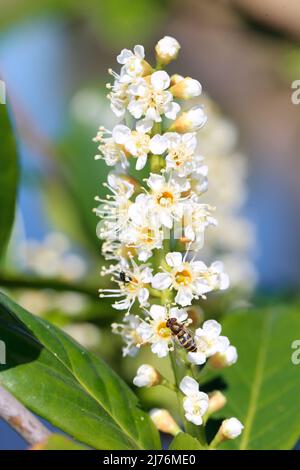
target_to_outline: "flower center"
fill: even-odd
[[[174,202],[174,196],[171,192],[167,191],[164,191],[158,196],[157,201],[161,206],[169,206],[173,204]]]
[[[171,331],[170,330],[166,325],[166,321],[161,321],[157,326],[157,333],[160,337],[164,339],[168,339],[171,335]]]
[[[175,277],[177,284],[182,285],[187,285],[191,282],[192,278],[190,271],[188,269],[184,269],[180,271],[178,271],[176,272]]]

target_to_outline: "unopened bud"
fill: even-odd
[[[171,87],[177,84],[181,81],[185,79],[184,78],[182,75],[178,74],[173,74],[170,78],[170,85]]]
[[[157,55],[157,60],[161,65],[165,65],[169,63],[171,61],[177,58],[178,53],[180,48],[180,44],[178,42],[175,38],[169,36],[165,36],[165,37],[158,41],[158,42],[155,47],[156,57]]]
[[[136,375],[133,380],[133,384],[138,387],[146,387],[148,388],[159,384],[160,383],[162,378],[158,371],[150,365],[146,364],[142,364],[138,369]]]
[[[222,436],[224,440],[234,439],[238,437],[241,434],[244,427],[240,421],[236,418],[232,417],[232,418],[224,420],[218,432]]]
[[[225,419],[222,423],[217,433],[212,441],[210,445],[210,449],[214,449],[218,447],[221,443],[227,440],[235,439],[236,438],[241,434],[244,427],[240,421],[236,418],[233,417],[229,419]]]
[[[150,416],[156,427],[159,431],[176,436],[179,432],[180,434],[181,430],[171,415],[167,410],[163,409],[154,409],[150,411]]]
[[[225,406],[227,401],[225,396],[219,391],[213,391],[209,396],[209,402],[208,409],[207,413],[210,415],[220,410]]]
[[[197,105],[188,111],[181,114],[175,121],[172,125],[169,130],[180,133],[192,132],[197,130],[201,128],[207,122],[207,117],[202,107]]]
[[[188,99],[199,96],[201,94],[202,90],[202,89],[201,85],[199,81],[191,78],[192,77],[187,77],[179,81],[174,85],[170,88],[170,92],[172,93],[175,98],[182,99]]]
[[[211,357],[210,357],[209,361],[209,365],[213,368],[216,369],[220,369],[228,367],[236,363],[238,358],[238,355],[237,350],[234,346],[230,345],[225,351],[221,353],[217,353]]]

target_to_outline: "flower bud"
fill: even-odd
[[[170,85],[171,87],[177,84],[181,81],[185,79],[184,78],[182,75],[178,74],[173,74],[170,78]]]
[[[180,48],[180,44],[178,42],[175,38],[169,36],[165,36],[165,37],[158,41],[157,45],[155,47],[156,54],[157,58],[157,60],[161,65],[165,65],[169,63],[171,61],[177,58],[178,53]]]
[[[204,112],[203,107],[197,105],[188,111],[181,114],[172,125],[169,130],[180,133],[192,132],[197,130],[201,128],[205,124],[207,120],[207,116]]]
[[[201,94],[202,90],[202,89],[201,85],[199,81],[191,78],[192,77],[187,77],[179,81],[174,85],[170,88],[170,92],[172,93],[175,98],[182,99],[188,99],[199,96]]]
[[[224,420],[218,432],[221,436],[222,436],[223,440],[234,439],[238,437],[241,434],[244,427],[240,421],[236,418],[232,417],[232,418]]]
[[[167,410],[163,409],[154,409],[150,411],[150,416],[157,429],[162,432],[176,436],[179,432],[180,434],[181,430],[171,415]]]
[[[209,396],[209,401],[207,413],[210,415],[220,410],[225,406],[227,401],[225,396],[219,391],[213,391]]]
[[[238,358],[237,350],[234,346],[230,345],[224,352],[220,353],[220,352],[214,355],[209,359],[209,363],[212,368],[216,369],[220,369],[228,367],[236,363]]]
[[[161,376],[157,370],[152,367],[152,366],[147,364],[143,364],[138,368],[137,373],[133,380],[133,384],[138,387],[146,387],[148,388],[157,385],[161,382]]]

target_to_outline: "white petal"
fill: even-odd
[[[160,342],[153,343],[151,347],[152,352],[156,354],[161,358],[167,356],[169,351],[168,344],[166,341],[158,341]]]
[[[166,289],[171,286],[172,280],[170,274],[166,273],[157,273],[153,278],[152,283],[152,287],[156,289],[162,290]]]
[[[143,59],[144,59],[145,55],[144,51],[144,47],[141,45],[135,45],[134,48],[134,53],[138,58]]]
[[[170,310],[170,315],[169,313],[170,318],[175,318],[180,322],[182,323],[183,322],[188,318],[188,314],[185,309],[180,309],[176,307],[172,307]]]
[[[166,307],[158,305],[152,305],[150,309],[149,313],[152,318],[153,319],[158,321],[159,320],[165,320],[166,316]]]
[[[184,394],[187,396],[189,396],[199,391],[199,385],[197,381],[191,377],[187,376],[185,376],[181,381],[179,385],[179,387],[183,394]]]
[[[125,64],[129,59],[133,57],[133,52],[127,49],[123,49],[119,55],[117,57],[117,62],[120,64]]]
[[[167,148],[167,142],[165,137],[161,135],[157,134],[151,139],[150,144],[150,149],[153,154],[160,155],[165,152],[165,151]]]
[[[188,421],[191,422],[196,425],[201,425],[202,423],[202,417],[199,415],[195,415],[188,413],[186,413],[185,416]]]
[[[146,303],[149,297],[149,293],[148,289],[144,288],[141,288],[138,294],[138,299],[140,304],[142,305]]]
[[[191,291],[188,287],[180,287],[175,298],[175,302],[184,307],[185,306],[191,305],[193,297],[193,295]]]
[[[147,154],[145,154],[141,156],[137,159],[136,166],[136,170],[140,170],[143,169],[146,164],[147,160]]]
[[[118,144],[124,144],[128,139],[131,135],[131,131],[127,126],[123,125],[119,124],[121,125],[116,125],[113,129],[112,134],[114,141]]]
[[[153,121],[144,119],[142,119],[136,123],[136,129],[138,132],[145,133],[149,132],[152,129],[153,125]]]
[[[163,90],[169,87],[170,85],[170,78],[166,71],[155,71],[151,76],[151,83],[154,88],[158,90]]]
[[[221,326],[216,320],[208,320],[203,323],[202,329],[205,335],[209,335],[210,338],[215,338],[219,336],[221,332],[222,327]]]
[[[174,267],[179,267],[182,263],[182,253],[178,252],[171,252],[166,255],[166,261],[169,266]]]
[[[187,359],[193,364],[195,364],[200,365],[205,363],[206,361],[206,357],[204,353],[200,352],[189,352],[187,355]]]
[[[181,109],[179,104],[175,102],[173,102],[168,106],[168,110],[166,113],[165,111],[165,115],[168,119],[175,120],[180,110]]]

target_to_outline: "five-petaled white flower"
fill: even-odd
[[[128,127],[124,125],[119,125],[115,126],[113,133],[114,140],[121,150],[123,149],[124,156],[131,156],[137,158],[136,167],[137,170],[141,170],[146,164],[148,155],[151,152],[157,154],[162,154],[166,148],[165,139],[161,136],[157,134],[151,138],[148,133],[152,128],[146,123],[137,124],[136,130],[132,130]]]
[[[166,307],[153,304],[149,311],[149,317],[142,322],[137,329],[138,335],[142,338],[144,343],[150,343],[152,352],[156,354],[161,358],[167,356],[169,351],[174,350],[173,339],[171,331],[167,326],[167,322],[169,318],[176,318],[179,323],[183,323],[187,320],[188,316],[185,310],[174,307],[169,309]]]
[[[199,391],[199,384],[192,378],[188,376],[185,376],[180,383],[179,387],[182,392],[185,396],[183,399],[183,407],[185,411],[185,415],[186,419],[196,425],[201,425],[204,419],[202,419],[208,408],[209,398],[207,394],[203,392]]]
[[[170,76],[164,71],[156,71],[150,76],[138,79],[136,82],[129,87],[128,91],[131,96],[128,106],[128,110],[134,118],[139,119],[143,117],[146,124],[152,126],[154,122],[162,122],[162,115],[164,115],[168,118],[174,120],[179,112],[180,108],[179,104],[173,101],[173,96],[171,92],[167,90],[170,85]]]
[[[136,299],[138,301],[140,306],[144,307],[148,306],[149,291],[148,289],[152,280],[152,269],[147,265],[137,265],[134,260],[130,257],[131,267],[125,268],[121,266],[119,271],[115,270],[113,274],[113,280],[119,285],[119,289],[99,289],[100,297],[118,297],[123,298],[112,305],[116,310],[126,310],[129,312]],[[124,279],[121,279],[120,272],[123,272]]]
[[[178,176],[182,177],[186,177],[190,175],[194,172],[199,172],[204,160],[203,156],[194,154],[197,146],[197,141],[195,133],[187,133],[182,135],[175,132],[169,132],[163,135],[167,142],[166,169],[175,171]],[[203,167],[201,171],[204,171]]]
[[[174,220],[180,219],[182,212],[180,203],[185,199],[181,194],[189,189],[189,181],[175,177],[167,179],[165,176],[151,173],[149,178],[146,181],[150,191],[146,194],[141,194],[137,196],[135,203],[144,207],[147,211],[152,224],[166,227],[170,229],[172,228]]]
[[[217,321],[213,320],[208,320],[203,323],[203,327],[195,330],[194,340],[196,344],[197,350],[196,352],[189,352],[187,357],[191,363],[200,364],[198,365],[205,363],[207,359],[217,353],[221,353],[225,351],[229,346],[229,342],[228,338],[224,336],[220,336],[221,330],[221,325]]]
[[[130,356],[135,356],[140,350],[139,346],[142,341],[141,337],[138,335],[137,330],[138,327],[142,321],[140,318],[131,314],[124,317],[123,323],[112,323],[112,332],[121,336],[125,344],[122,349],[123,357]]]
[[[178,291],[174,300],[180,305],[183,306],[191,305],[193,298],[198,298],[213,290],[220,289],[225,289],[228,285],[228,276],[222,272],[220,263],[213,263],[209,268],[201,261],[186,261],[187,252],[184,257],[181,252],[171,252],[166,255],[166,263],[172,269],[169,271],[165,270],[164,272],[155,274],[152,281],[152,286],[157,289],[162,290],[167,289],[171,287]]]

